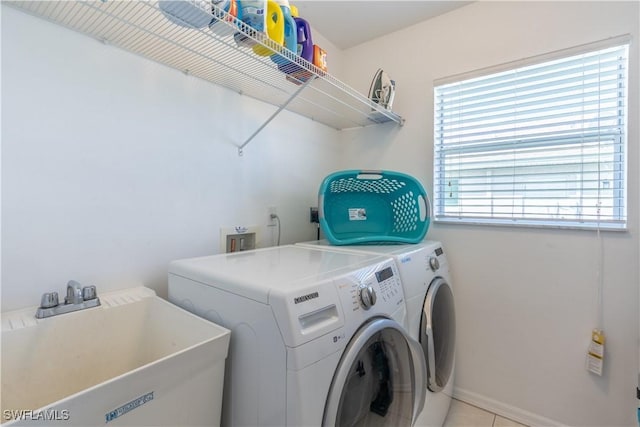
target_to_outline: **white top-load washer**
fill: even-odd
[[[409,335],[421,343],[427,366],[427,389],[424,408],[416,422],[415,426],[442,426],[450,405],[455,373],[455,308],[448,264],[441,242],[426,240],[417,244],[395,245],[365,245],[341,246],[331,245],[326,239],[296,244],[303,247],[320,248],[331,251],[392,256],[398,267],[405,294],[407,309],[407,325]]]
[[[173,303],[231,330],[231,338],[226,367],[222,425],[251,426],[369,425],[408,426],[414,423],[424,404],[424,378],[426,367],[419,343],[408,336],[404,323],[406,310],[404,295],[397,268],[392,258],[378,255],[336,252],[289,245],[270,248],[175,261],[169,266],[169,298]]]

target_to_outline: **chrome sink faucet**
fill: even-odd
[[[83,302],[82,287],[80,283],[74,280],[70,280],[67,285],[67,295],[65,299],[65,304],[79,304]]]
[[[83,287],[80,283],[74,280],[70,280],[67,285],[67,291],[64,304],[59,304],[59,298],[57,292],[44,293],[41,298],[40,307],[37,309],[35,318],[44,318],[89,308],[100,306],[100,301],[97,295],[96,287],[92,285]]]

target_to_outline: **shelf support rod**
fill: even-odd
[[[283,110],[287,107],[288,104],[300,94],[311,82],[315,76],[312,76],[305,82],[280,106],[243,144],[238,147],[238,153],[241,157],[243,154],[243,148],[259,133]]]

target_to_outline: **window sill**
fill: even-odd
[[[628,224],[605,222],[599,224],[578,222],[574,221],[538,221],[510,220],[506,219],[502,220],[473,218],[454,218],[448,217],[446,218],[433,218],[435,224],[454,224],[480,226],[487,226],[510,227],[548,229],[561,229],[570,230],[601,231],[628,232]]]

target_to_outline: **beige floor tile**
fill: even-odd
[[[453,399],[447,416],[444,423],[444,427],[492,427],[494,422],[495,416],[494,414],[457,400]]]
[[[527,427],[522,424],[516,422],[512,420],[496,415],[495,421],[494,422],[493,427]]]

